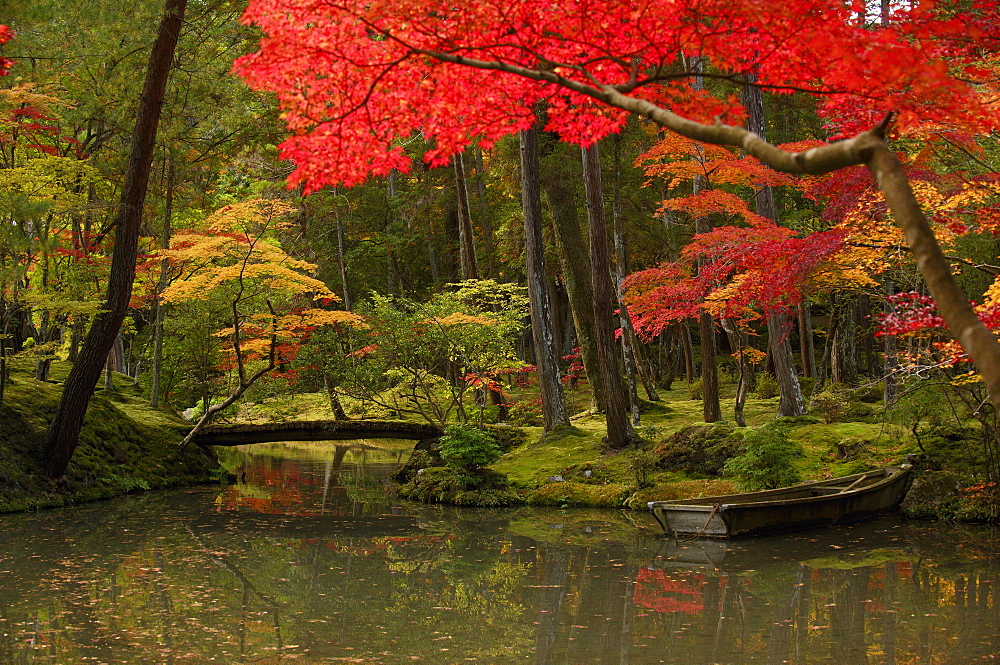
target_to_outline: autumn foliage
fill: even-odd
[[[920,2],[897,8],[886,26],[864,23],[864,4],[825,0],[767,3],[750,0],[686,0],[682,2],[580,1],[559,4],[559,12],[532,0],[488,0],[460,6],[438,0],[380,0],[363,4],[325,0],[252,0],[243,18],[264,30],[260,51],[238,60],[234,69],[254,87],[276,93],[292,136],[282,144],[282,155],[297,164],[290,181],[312,190],[328,185],[355,185],[370,176],[410,169],[410,160],[399,140],[420,132],[432,145],[424,159],[438,166],[477,138],[484,147],[534,123],[533,106],[543,101],[548,109],[548,129],[585,146],[621,128],[627,114],[598,100],[604,85],[696,121],[742,124],[743,111],[736,98],[693,89],[688,64],[695,57],[711,62],[713,77],[738,79],[752,72],[761,86],[777,94],[806,91],[819,95],[819,109],[835,133],[850,135],[874,125],[889,111],[897,113],[897,128],[912,133],[959,126],[970,132],[988,132],[999,123],[995,97],[979,93],[996,82],[995,63],[987,52],[1000,29],[995,2],[979,0],[963,11],[947,2]]]

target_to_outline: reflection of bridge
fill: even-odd
[[[201,446],[233,446],[258,443],[288,441],[319,441],[385,438],[422,440],[440,437],[443,433],[442,429],[434,425],[404,422],[361,420],[357,421],[298,421],[252,425],[219,425],[204,427],[192,441]]]

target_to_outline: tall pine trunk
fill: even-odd
[[[154,150],[158,123],[171,64],[182,24],[187,0],[166,0],[163,15],[151,53],[139,106],[122,193],[115,219],[116,234],[107,291],[101,311],[97,314],[83,343],[78,359],[65,382],[62,397],[40,453],[45,472],[51,477],[63,476],[76,447],[85,414],[106,360],[126,315],[135,275],[139,230]]]
[[[538,368],[545,432],[570,423],[562,386],[559,375],[558,360],[551,322],[551,309],[547,284],[542,227],[537,139],[537,130],[531,129],[520,133],[522,208],[523,212],[529,297],[535,357]]]
[[[604,409],[604,390],[597,349],[594,310],[594,304],[590,260],[586,243],[580,225],[577,212],[577,199],[572,190],[566,186],[570,176],[564,170],[553,170],[545,172],[541,183],[551,211],[556,248],[577,336],[577,343],[592,392],[592,406],[599,411]],[[546,145],[554,144],[555,139],[546,135]]]
[[[627,416],[628,402],[619,362],[620,353],[615,335],[615,318],[616,300],[610,272],[610,260],[604,211],[603,188],[601,176],[599,150],[596,144],[583,150],[583,171],[588,213],[591,267],[598,354],[605,395],[605,413],[607,429],[607,446],[612,449],[622,449],[632,444],[636,437]]]

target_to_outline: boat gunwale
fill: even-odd
[[[695,512],[724,511],[732,507],[763,507],[781,504],[818,503],[839,499],[876,490],[898,479],[900,475],[910,470],[911,465],[903,464],[840,477],[769,490],[739,494],[722,495],[670,501],[651,501],[647,503],[649,510],[666,509],[674,507]],[[874,483],[825,495],[789,496],[818,487],[835,486],[842,483],[854,481],[883,472],[883,477]],[[771,496],[775,498],[768,500],[754,500],[755,497]],[[746,496],[747,500],[737,501],[729,500]]]

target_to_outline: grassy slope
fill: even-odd
[[[177,446],[190,425],[167,410],[153,410],[139,395],[127,377],[115,376],[116,391],[98,390],[87,414],[80,440],[64,479],[55,483],[47,479],[42,473],[35,455],[58,403],[60,388],[59,384],[35,381],[27,372],[14,370],[0,409],[0,513],[62,505],[114,496],[136,490],[159,488],[210,481],[217,477],[219,466],[214,454],[195,447],[179,452]],[[53,368],[52,380],[61,381],[69,369],[57,363]]]

